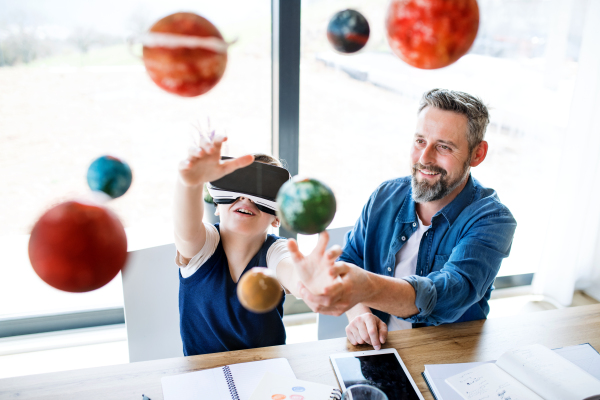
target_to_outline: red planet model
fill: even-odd
[[[392,50],[397,56],[410,65],[422,69],[436,69],[450,65],[467,53],[474,41],[477,34],[479,23],[479,12],[477,0],[392,0],[389,6],[386,18],[386,28],[388,41]]]
[[[127,241],[124,229],[117,216],[102,206],[75,201],[68,201],[55,206],[42,215],[33,228],[29,242],[29,257],[34,270],[43,281],[57,289],[69,292],[85,292],[97,289],[111,281],[124,266],[127,258]]]
[[[226,50],[219,51],[194,45],[187,46],[185,41],[191,37],[212,38],[223,42],[223,37],[214,25],[204,18],[196,14],[183,12],[170,15],[156,22],[150,29],[150,34],[169,34],[172,43],[168,46],[152,45],[143,45],[143,60],[147,71],[151,79],[161,88],[171,93],[186,97],[193,97],[206,93],[216,85],[222,77],[226,68],[227,58]],[[180,47],[171,45],[178,42],[182,43]]]

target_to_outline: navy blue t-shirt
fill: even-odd
[[[179,299],[180,331],[183,344],[184,355],[188,356],[285,344],[286,335],[282,319],[285,296],[274,310],[263,314],[256,314],[245,309],[240,303],[237,296],[237,283],[232,279],[221,239],[214,254],[190,277],[184,278],[180,275]],[[266,267],[266,257],[269,247],[281,237],[269,234],[262,247],[245,268],[242,275],[252,268],[258,266]],[[219,229],[218,224],[214,225]]]

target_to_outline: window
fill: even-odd
[[[548,202],[540,201],[545,187],[553,184],[561,142],[566,130],[576,73],[585,1],[575,1],[570,9],[559,3],[539,0],[519,1],[478,0],[481,18],[478,36],[469,53],[453,65],[439,70],[421,70],[410,67],[392,54],[385,37],[384,17],[388,2],[383,0],[315,0],[302,2],[301,92],[300,111],[300,173],[320,178],[332,187],[338,200],[338,212],[331,227],[353,226],[371,192],[384,180],[409,174],[409,149],[415,126],[419,99],[425,91],[438,87],[464,91],[480,97],[490,106],[491,122],[485,137],[490,145],[487,160],[472,171],[473,176],[486,186],[496,189],[502,201],[510,208],[518,222],[511,255],[503,264],[499,276],[536,272],[545,236],[537,234],[547,228]],[[327,24],[334,13],[349,8],[360,11],[370,23],[371,36],[365,48],[355,55],[344,55],[334,52],[326,37]],[[537,201],[522,201],[528,197]]]
[[[184,157],[195,133],[194,125],[206,126],[209,117],[211,125],[229,136],[228,153],[235,155],[248,152],[271,152],[271,4],[267,1],[202,2],[181,0],[171,2],[130,0],[73,2],[65,0],[37,1],[0,1],[0,167],[0,186],[4,188],[0,201],[0,248],[3,258],[0,268],[0,317],[122,306],[122,291],[119,277],[102,289],[84,294],[58,292],[41,281],[30,267],[27,252],[28,233],[40,214],[52,204],[90,192],[85,179],[88,166],[96,157],[106,154],[117,155],[129,163],[135,176],[132,186],[126,195],[107,204],[119,215],[128,232],[130,250],[172,242],[171,203],[178,162]],[[213,22],[228,41],[239,39],[229,50],[227,69],[221,82],[210,92],[197,98],[180,98],[164,92],[150,81],[139,58],[141,47],[135,44],[129,52],[125,39],[145,30],[163,16],[183,10],[198,13]]]

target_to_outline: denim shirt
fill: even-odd
[[[507,207],[502,204],[494,190],[486,188],[469,176],[467,184],[454,200],[433,216],[431,226],[421,239],[417,260],[416,274],[402,278],[412,285],[416,294],[415,304],[419,313],[403,320],[417,324],[429,325],[485,319],[489,312],[488,301],[503,258],[508,257],[517,223]],[[373,273],[393,277],[395,272],[395,255],[418,228],[415,203],[412,197],[411,176],[387,181],[380,185],[370,197],[354,227],[346,236],[346,244],[339,260],[354,264]],[[376,310],[372,311],[386,323],[390,318],[389,314]]]

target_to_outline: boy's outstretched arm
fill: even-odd
[[[328,250],[325,250],[329,239],[328,232],[322,232],[319,236],[318,242],[314,250],[306,257],[300,252],[296,241],[291,238],[288,242],[288,248],[292,258],[287,258],[281,261],[277,267],[277,277],[280,282],[286,289],[297,297],[301,299],[300,288],[304,287],[316,295],[325,295],[329,296],[333,299],[337,299],[341,294],[342,282],[339,275],[343,274],[343,267],[335,266],[335,261],[341,253],[342,249],[338,246],[334,246]]]
[[[221,160],[221,148],[227,137],[215,137],[212,143],[202,139],[199,147],[191,147],[188,151],[188,157],[179,164],[179,178],[176,183],[174,205],[174,232],[176,248],[183,257],[191,258],[201,250],[206,240],[206,232],[202,221],[204,212],[203,187],[206,182],[217,180],[239,168],[245,167],[253,162],[253,156],[249,155],[229,160]]]

